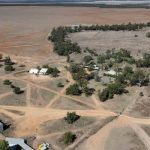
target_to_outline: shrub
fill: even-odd
[[[147,75],[141,70],[137,70],[139,71],[134,72],[134,75],[133,73],[129,80],[131,85],[134,86],[132,85],[146,86],[147,86],[149,82],[149,78],[148,75]]]
[[[79,114],[78,116],[75,112],[68,112],[66,117],[64,117],[64,120],[67,121],[68,124],[71,124],[78,120],[80,118]]]
[[[75,141],[76,137],[76,135],[71,132],[66,132],[63,137],[64,144],[68,144],[66,145],[73,143]]]
[[[83,89],[83,93],[84,92],[86,96],[90,96],[94,93],[95,89],[86,87]]]
[[[139,94],[140,96],[144,96],[143,92],[140,92]]]
[[[73,73],[78,73],[81,69],[81,67],[77,64],[71,64],[69,68],[70,72]]]
[[[10,80],[4,80],[3,84],[6,85],[11,85],[11,84]]]
[[[81,91],[79,88],[80,87],[76,84],[72,84],[74,85],[69,85],[71,86],[66,89],[66,94],[69,95],[77,95],[77,96],[81,95],[82,92]]]
[[[49,75],[50,73],[53,77],[57,77],[60,72],[55,66],[55,68],[49,67],[48,68],[48,69],[46,73]]]
[[[9,65],[6,65],[4,69],[6,70],[4,71],[14,71],[16,69],[12,67],[14,66]]]
[[[12,83],[10,86],[12,89],[16,87],[16,85],[15,87]]]
[[[93,60],[92,56],[88,55],[89,56],[85,56],[83,59],[85,63],[89,63],[92,59]]]
[[[64,86],[60,81],[57,85],[57,87],[64,87]]]
[[[104,89],[103,90],[100,94],[99,92],[99,99],[102,101],[107,101],[105,100],[109,99],[113,98],[114,94],[115,94],[119,95],[123,93],[127,93],[127,90],[125,90],[123,85],[120,83],[117,82],[109,85],[108,86],[108,87]]]
[[[13,65],[14,63],[14,61],[13,63],[10,57],[6,57],[4,60],[5,65]]]
[[[150,32],[147,32],[146,35],[147,38],[150,38]]]
[[[21,94],[23,91],[18,87],[14,87],[13,93],[14,92],[16,94]]]

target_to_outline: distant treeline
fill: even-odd
[[[142,29],[146,27],[150,27],[150,22],[146,23],[133,23],[123,24],[117,25],[119,24],[109,25],[92,25],[90,26],[86,25],[72,26],[74,27],[69,26],[63,27],[61,26],[57,28],[53,28],[52,33],[51,31],[51,36],[48,37],[48,39],[52,41],[54,44],[54,51],[59,55],[66,56],[74,52],[80,53],[81,51],[81,50],[80,46],[76,43],[72,43],[71,40],[67,39],[67,35],[71,33],[79,32],[84,31],[94,31],[92,30],[99,31],[134,31]]]
[[[28,1],[27,3],[23,2],[24,3],[12,3],[2,2],[1,1],[0,6],[58,6],[73,7],[92,7],[107,8],[143,8],[148,9],[150,8],[149,4],[121,4],[119,5],[115,4],[117,5],[113,4],[109,5],[110,4],[91,4],[75,3],[57,3],[53,2],[55,3],[51,2],[47,3],[41,2],[30,2]]]

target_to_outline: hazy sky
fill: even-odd
[[[118,4],[129,4],[127,3],[131,4],[135,4],[146,3],[150,3],[150,0],[0,0],[0,2],[44,2],[42,3],[51,2],[71,2],[86,3],[92,3],[90,4],[96,3],[94,4],[98,3],[96,4],[100,3],[98,4],[103,3],[114,4],[114,1],[117,1]]]

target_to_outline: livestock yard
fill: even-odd
[[[28,145],[34,149],[40,149],[40,144],[47,143],[50,150],[70,150],[72,149],[79,150],[145,150],[150,149],[150,88],[149,78],[150,70],[149,63],[150,53],[150,23],[150,13],[149,9],[113,9],[85,7],[27,6],[4,6],[0,8],[0,101],[0,121],[8,125],[6,129],[0,133],[0,139],[4,141],[6,137],[21,138],[25,139]],[[139,29],[140,24],[136,26],[137,30],[112,31],[108,30],[106,31],[84,30],[67,34],[65,39],[77,43],[81,49],[81,53],[68,53],[61,56],[58,50],[60,48],[56,43],[58,27],[64,25],[67,29],[60,29],[60,31],[66,31],[69,27],[80,26],[102,25],[123,24],[127,24],[131,21],[131,27],[135,23],[144,23],[143,27]],[[105,89],[109,89],[109,85],[116,85],[120,85],[121,93],[110,93],[105,94]],[[40,70],[45,67],[48,71],[44,74],[32,74],[31,67]],[[122,81],[121,75],[128,76]],[[115,81],[123,82],[123,86]],[[117,59],[121,54],[121,60]],[[84,81],[87,76],[89,80]],[[137,80],[132,79],[138,76]],[[70,89],[74,87],[76,91]],[[106,59],[109,53],[110,57]],[[74,117],[73,120],[68,117]],[[117,81],[116,77],[120,78]]]

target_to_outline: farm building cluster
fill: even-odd
[[[48,70],[48,68],[43,68],[39,69],[35,68],[31,68],[33,69],[30,69],[29,73],[31,74],[40,75],[46,75]]]

